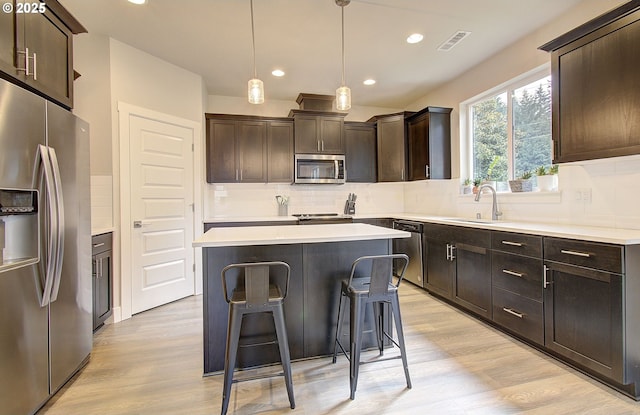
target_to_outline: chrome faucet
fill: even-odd
[[[483,188],[488,188],[492,193],[492,220],[498,220],[499,216],[501,216],[503,212],[498,211],[497,202],[497,195],[496,191],[492,185],[486,184],[482,184],[479,188],[474,200],[479,203]]]

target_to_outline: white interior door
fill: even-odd
[[[193,238],[193,186],[193,129],[159,120],[132,115],[130,119],[130,160],[131,236],[131,310],[133,314],[194,294],[193,250],[191,246]]]

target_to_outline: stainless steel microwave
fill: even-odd
[[[308,154],[296,154],[294,166],[295,170],[295,184],[344,184],[346,178],[345,159],[345,155]]]

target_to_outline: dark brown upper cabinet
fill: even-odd
[[[376,123],[377,131],[377,164],[378,168],[377,179],[378,182],[394,182],[407,180],[407,129],[406,118],[415,113],[411,112],[401,112],[392,114],[376,116],[369,120]]]
[[[339,113],[314,111],[296,110],[291,110],[290,114],[293,118],[294,122],[294,148],[296,154],[345,154],[344,137],[344,120],[345,114]]]
[[[363,122],[344,122],[346,152],[345,152],[347,173],[346,178],[346,182],[360,182],[371,183],[376,182],[377,175],[376,158],[376,131],[375,124]]]
[[[428,107],[411,116],[407,121],[408,125],[408,180],[439,179],[451,179],[451,152],[450,119],[451,108]]]
[[[293,183],[294,179],[293,173],[294,147],[294,136],[293,132],[294,128],[292,120],[283,120],[281,121],[268,121],[267,128],[267,182]]]
[[[231,183],[238,182],[249,183],[282,182],[291,183],[293,172],[293,123],[286,119],[268,119],[260,117],[206,114],[207,121],[206,130],[206,170],[208,183]]]
[[[551,52],[552,80],[552,115],[554,150],[554,163],[570,162],[636,154],[640,154],[640,77],[637,72],[640,65],[640,1],[634,0],[600,16],[540,47],[540,49]]]
[[[45,2],[20,2],[13,0],[13,12],[0,14],[0,69],[8,79],[69,109],[73,107],[73,85],[74,77],[72,43],[73,34],[86,32],[86,29],[55,0]],[[44,13],[16,13],[17,7],[22,7],[25,12],[41,5]]]
[[[450,119],[451,108],[427,107],[418,112],[403,112],[377,116],[368,121],[376,121],[377,129],[377,146],[378,182],[389,182],[413,180],[434,179],[444,179],[451,178]]]

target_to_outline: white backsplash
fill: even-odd
[[[561,165],[559,172],[559,192],[498,193],[499,210],[503,212],[501,220],[508,221],[538,222],[634,229],[640,229],[640,193],[638,189],[640,181],[640,157],[626,157],[585,163],[580,165]],[[489,218],[491,213],[491,194],[482,195],[480,202],[474,202],[474,195],[460,195],[460,181],[455,179],[413,182],[405,184],[405,212],[472,218],[479,212],[483,218]]]
[[[355,193],[358,197],[356,201],[356,213],[360,214],[369,213],[385,213],[402,212],[404,208],[404,185],[400,183],[387,183],[328,185],[253,184],[249,183],[231,183],[229,184],[209,184],[205,186],[205,219],[217,216],[239,217],[256,216],[276,216],[278,211],[275,195],[289,196],[288,214],[303,213],[343,213],[344,205],[349,193]]]
[[[100,229],[104,229],[113,227],[113,208],[112,185],[112,175],[93,175],[90,182],[91,192],[91,227],[93,230]]]

